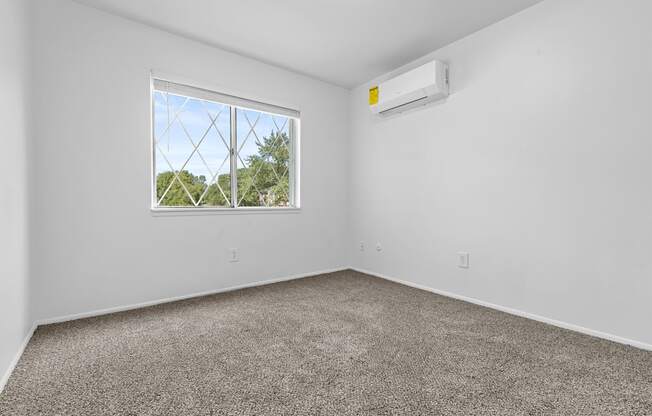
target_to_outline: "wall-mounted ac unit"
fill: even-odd
[[[422,105],[445,98],[449,95],[449,74],[448,67],[445,63],[434,60],[403,73],[369,88],[369,103],[372,113],[386,115],[407,110],[416,106]]]

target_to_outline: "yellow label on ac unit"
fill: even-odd
[[[378,86],[374,86],[369,89],[369,105],[374,105],[378,104],[379,98],[379,88]]]

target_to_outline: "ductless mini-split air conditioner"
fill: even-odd
[[[448,66],[443,62],[434,60],[398,75],[371,87],[369,91],[369,103],[372,113],[384,115],[403,111],[417,106],[426,104],[446,98],[449,94],[449,75]]]

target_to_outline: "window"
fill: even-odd
[[[153,180],[152,209],[238,209],[255,207],[268,208],[298,208],[297,164],[299,115],[297,111],[162,80],[154,79],[152,92],[153,126]]]

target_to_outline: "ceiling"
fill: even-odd
[[[171,32],[345,87],[354,87],[537,3],[542,0],[274,0],[195,0],[191,1],[169,0],[77,0],[78,2]]]

